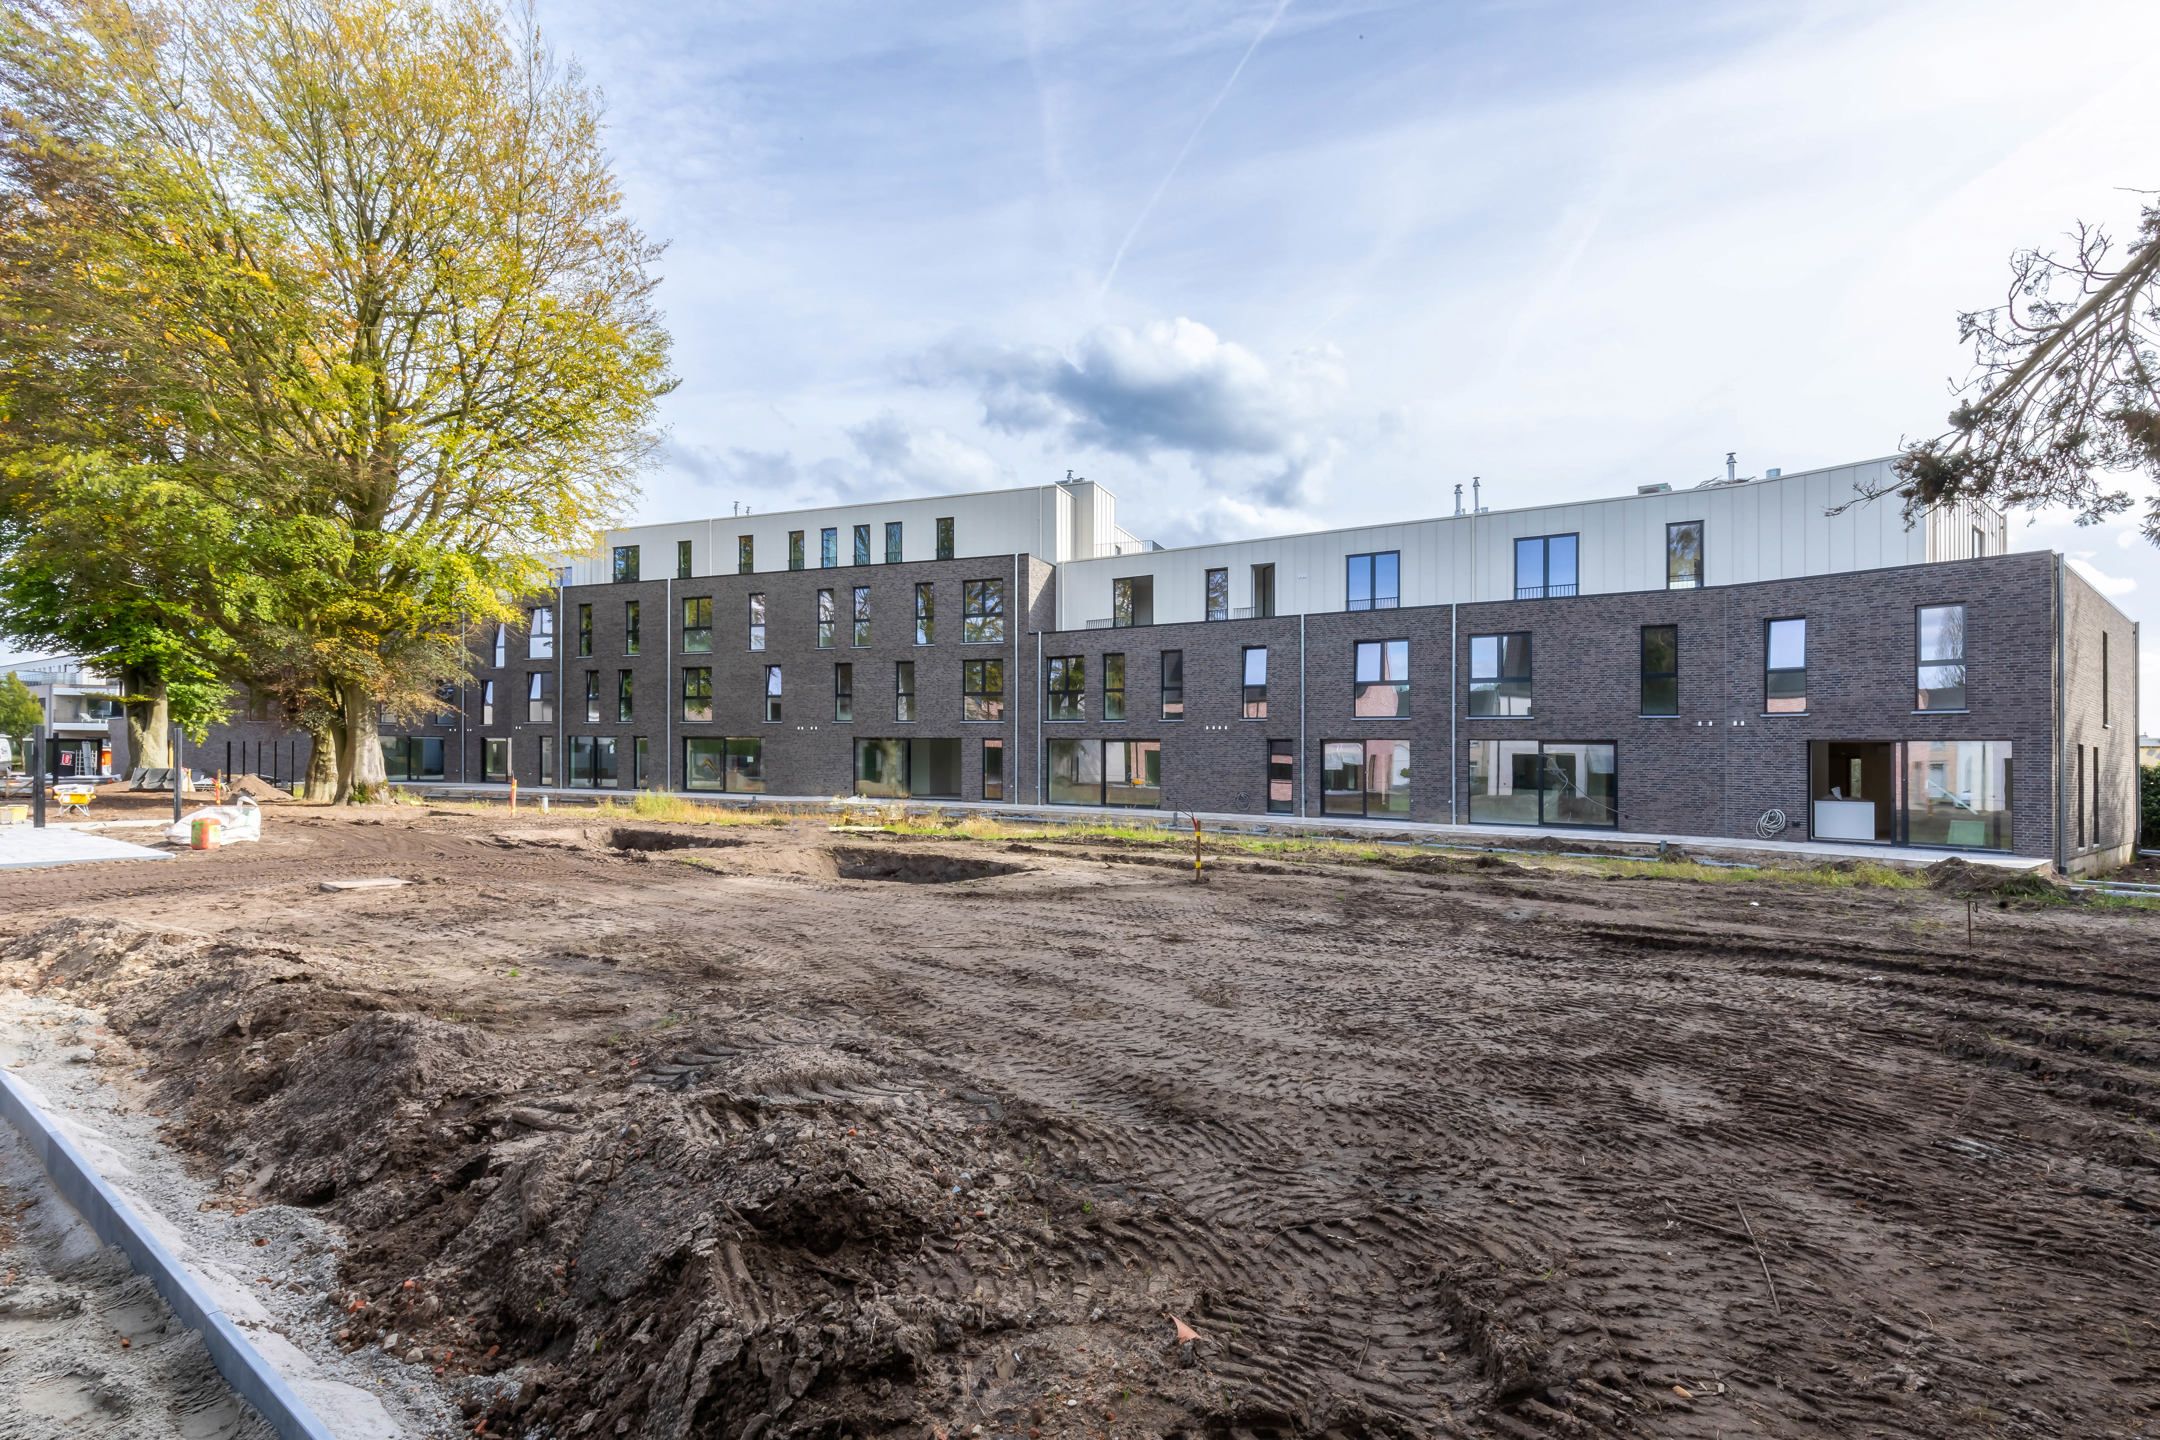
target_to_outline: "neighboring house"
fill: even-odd
[[[115,765],[116,731],[125,736],[115,687],[108,677],[84,665],[77,657],[62,656],[0,663],[0,675],[13,674],[20,678],[44,707],[53,751],[49,768],[58,777],[111,774]],[[10,757],[18,768],[28,768],[25,757]],[[117,748],[124,753],[123,738]]]
[[[2140,735],[2138,742],[2138,762],[2141,767],[2160,767],[2160,737]]]
[[[1884,459],[1797,474],[1163,550],[1118,527],[1114,496],[1089,481],[618,529],[528,606],[525,621],[475,636],[475,676],[432,721],[384,737],[392,779],[803,796],[853,795],[1718,836],[1890,843],[2042,856],[2076,872],[2128,858],[2136,817],[2136,627],[2052,553],[2007,553],[2004,519],[1981,506],[1935,511],[1908,529],[1894,501],[1825,513],[1890,476]]]

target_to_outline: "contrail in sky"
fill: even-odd
[[[1130,246],[1160,200],[1204,128],[1228,95],[1254,53],[1271,32],[1287,9],[1291,0],[1277,0],[1274,10],[1255,35],[1219,91],[1198,121],[1119,246],[1098,290],[1098,303],[1106,295]]]

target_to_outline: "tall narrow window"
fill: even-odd
[[[1399,608],[1400,603],[1399,552],[1374,552],[1347,556],[1346,609],[1353,611]]]
[[[838,527],[823,527],[821,531],[821,568],[832,568],[838,566]]]
[[[2076,745],[2075,750],[2074,798],[2076,802],[2075,809],[2075,847],[2082,849],[2086,845],[2085,750],[2084,745]]]
[[[801,530],[793,530],[788,533],[787,549],[788,569],[792,571],[799,571],[805,568],[805,532]]]
[[[1353,713],[1359,717],[1386,718],[1410,714],[1409,640],[1405,639],[1357,642],[1354,652],[1354,678]]]
[[[1985,539],[1983,530],[1976,526],[1971,529],[1971,550],[1973,558],[1983,558],[1985,554]]]
[[[853,718],[853,664],[846,662],[841,662],[834,665],[835,708],[834,717],[836,722],[851,722]]]
[[[1211,568],[1206,571],[1204,593],[1205,619],[1211,621],[1227,619],[1229,614],[1228,568]]]
[[[962,666],[963,721],[999,721],[1003,719],[1005,695],[1004,663],[1001,659],[965,660]]]
[[[1531,635],[1527,632],[1471,636],[1470,640],[1469,715],[1476,717],[1529,716],[1532,712],[1532,680]]]
[[[936,558],[940,560],[949,560],[954,558],[954,521],[950,516],[935,520],[936,546]]]
[[[600,671],[588,669],[585,673],[584,687],[585,697],[585,723],[590,724],[598,724],[601,720],[601,698]]]
[[[593,642],[593,606],[588,603],[580,603],[577,609],[578,632],[577,637],[577,656],[582,657],[591,657]]]
[[[1701,520],[1668,523],[1666,530],[1667,589],[1685,589],[1698,588],[1703,584],[1704,564],[1704,526]]]
[[[618,688],[617,701],[618,723],[628,723],[634,720],[634,673],[629,670],[620,670],[618,674]]]
[[[483,728],[492,726],[495,720],[496,683],[492,678],[482,682],[481,707],[481,724]]]
[[[1275,567],[1273,563],[1255,564],[1251,567],[1252,611],[1255,618],[1269,618],[1275,616]]]
[[[738,536],[738,574],[750,574],[755,572],[754,545],[754,536],[747,534]]]
[[[1102,656],[1104,694],[1103,717],[1106,721],[1123,721],[1126,717],[1126,669],[1125,656],[1121,653],[1112,653]]]
[[[712,599],[708,597],[689,597],[682,601],[682,653],[710,653],[712,646]]]
[[[857,647],[869,646],[872,640],[870,599],[870,588],[866,586],[855,586],[852,591],[852,644]]]
[[[691,579],[693,572],[692,553],[692,541],[685,539],[677,542],[676,553],[676,579]]]
[[[552,786],[556,780],[554,736],[550,735],[536,736],[536,759],[538,784],[542,786]]]
[[[1112,626],[1118,628],[1153,625],[1152,598],[1153,576],[1133,576],[1112,579]]]
[[[1270,740],[1268,757],[1266,811],[1272,814],[1292,814],[1295,809],[1295,744],[1289,740]]]
[[[641,636],[640,626],[641,622],[640,602],[633,600],[625,602],[624,610],[624,654],[629,655],[640,654]]]
[[[816,603],[816,643],[819,648],[831,648],[835,645],[836,611],[835,592],[827,587],[817,590]]]
[[[685,722],[706,723],[712,719],[712,672],[710,667],[685,667],[683,671],[681,717]]]
[[[764,719],[768,722],[779,722],[782,718],[783,677],[781,665],[766,665],[764,669],[765,678],[764,697]]]
[[[985,738],[982,748],[982,798],[986,801],[1001,801],[1004,797],[1004,741],[997,738]]]
[[[1642,626],[1640,634],[1640,671],[1639,714],[1651,717],[1670,717],[1679,715],[1678,686],[1677,627],[1672,625]]]
[[[914,588],[915,630],[915,644],[923,646],[934,644],[935,634],[935,588],[933,582],[918,582]]]
[[[1573,596],[1577,593],[1578,536],[1573,534],[1518,538],[1515,542],[1515,599],[1533,599]]]
[[[1005,638],[1005,582],[998,579],[964,581],[962,643],[1002,643]]]
[[[1267,689],[1268,652],[1266,647],[1252,646],[1242,648],[1242,719],[1266,719],[1268,712]]]
[[[761,651],[766,648],[767,630],[766,595],[762,592],[754,592],[747,596],[747,634],[748,650]]]
[[[868,566],[871,562],[871,527],[866,523],[854,525],[852,531],[852,546],[853,564],[860,566]]]
[[[1182,650],[1166,650],[1160,654],[1160,699],[1161,715],[1164,720],[1182,720],[1185,716]]]
[[[1085,664],[1083,656],[1051,656],[1046,661],[1047,719],[1051,721],[1077,721],[1084,718],[1085,680]]]
[[[1958,711],[1968,709],[1965,631],[1966,606],[1954,605],[1919,607],[1916,613],[1916,709],[1926,711]]]
[[[536,608],[528,613],[528,659],[553,659],[555,651],[555,615],[552,608]]]
[[[550,689],[552,677],[545,672],[533,672],[528,677],[527,723],[551,723],[554,718],[553,698]]]
[[[895,720],[901,722],[914,722],[917,718],[915,680],[915,666],[913,661],[895,662]]]
[[[2102,631],[2100,637],[2100,691],[2102,723],[2104,728],[2111,727],[2110,638],[2106,631]]]
[[[1764,711],[1771,714],[1805,713],[1807,709],[1806,659],[1806,620],[1802,618],[1783,618],[1765,621],[1765,670]]]
[[[896,521],[889,521],[884,524],[884,559],[887,564],[901,563],[903,554],[903,523]]]
[[[635,545],[613,546],[612,557],[612,577],[615,583],[633,583],[640,579],[640,547]]]
[[[493,668],[504,668],[507,660],[507,625],[498,622],[495,630],[492,659]]]

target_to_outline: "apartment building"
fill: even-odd
[[[1119,527],[1114,496],[1088,482],[621,529],[528,607],[525,621],[477,636],[475,680],[430,724],[384,740],[393,778],[752,795],[854,795],[1326,818],[1910,845],[2047,857],[2076,872],[2125,860],[2135,839],[2137,628],[2053,553],[2010,551],[2004,517],[1979,507],[1938,510],[1908,528],[1894,503],[1846,504],[1888,474],[1881,461],[1588,500],[1165,550]]]

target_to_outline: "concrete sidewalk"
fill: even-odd
[[[34,868],[120,860],[171,860],[169,852],[129,843],[74,827],[49,826],[41,829],[28,825],[0,826],[0,870]]]
[[[1470,848],[1503,852],[1539,840],[1575,841],[1584,847],[1631,846],[1652,849],[1662,843],[1729,857],[1845,859],[1923,866],[1954,856],[1972,863],[2014,870],[2038,870],[2049,864],[2045,859],[1998,852],[1800,840],[1770,841],[1684,835],[1662,835],[1567,827],[1449,825],[1330,817],[1263,816],[1201,812],[1197,817],[1207,831],[1246,835],[1314,835],[1366,842]],[[888,801],[811,796],[663,793],[696,803],[745,807],[761,805],[844,815],[854,808],[904,804],[911,813],[971,813],[1032,823],[1105,823],[1190,826],[1192,813],[1103,807],[1021,805],[961,800]],[[546,795],[553,802],[592,804],[603,800],[628,801],[638,792],[585,788],[520,786],[520,803],[531,803]],[[400,782],[417,792],[446,799],[507,800],[509,786],[442,782]]]

